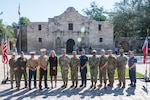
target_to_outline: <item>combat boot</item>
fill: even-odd
[[[113,83],[109,83],[111,84],[108,84],[108,86],[113,87]]]
[[[74,87],[74,82],[71,83],[73,84],[69,87],[72,88]]]
[[[96,83],[95,81],[94,88],[95,90],[96,87]]]
[[[64,83],[61,87],[61,88],[65,87],[65,81]]]
[[[120,87],[121,86],[121,82],[120,82],[116,85]]]
[[[67,81],[64,87],[65,88],[67,88]]]
[[[104,87],[106,90],[106,84],[105,82]]]
[[[93,86],[93,81],[92,84],[90,87],[91,89]]]
[[[13,89],[13,85],[11,85],[11,89]]]
[[[101,83],[97,86],[102,87],[102,83]]]
[[[78,84],[78,82],[76,82],[75,88],[77,88]]]
[[[125,88],[125,84],[124,82],[122,88],[124,89]]]

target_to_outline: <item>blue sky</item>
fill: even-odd
[[[51,17],[57,16],[64,12],[68,7],[74,7],[79,13],[83,14],[82,9],[87,8],[89,8],[92,1],[96,1],[97,2],[99,6],[103,6],[105,10],[113,9],[113,6],[115,2],[119,2],[121,0],[2,0],[0,4],[0,12],[4,12],[2,13],[4,14],[0,15],[0,19],[3,19],[3,23],[6,25],[11,25],[13,21],[14,22],[18,22],[19,17],[18,12],[18,7],[20,2],[20,8],[21,16],[24,16],[30,19],[31,22],[47,22],[48,20],[48,18],[53,18]]]

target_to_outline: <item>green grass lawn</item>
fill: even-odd
[[[136,75],[138,78],[143,78],[145,76],[142,74],[137,72]],[[126,68],[126,78],[129,78],[129,75],[128,68]],[[58,73],[61,72],[60,66],[59,63],[57,69]],[[48,78],[50,78],[50,74],[49,65],[48,66]],[[115,70],[115,75],[113,76],[117,78],[118,77],[117,72],[117,70]],[[70,69],[69,67],[69,73],[68,74],[69,78],[71,78],[71,74]],[[88,64],[87,68],[88,70],[88,74],[90,72],[90,68]],[[37,72],[37,76],[39,79],[39,66]],[[91,75],[87,74],[87,78],[90,78],[90,76]],[[56,76],[59,78],[61,78],[61,76]],[[28,71],[27,69],[27,73],[28,75]],[[80,74],[79,77],[80,79]],[[71,57],[70,55],[69,57]],[[59,57],[58,58],[59,60]],[[79,73],[79,70],[78,71]]]
[[[138,78],[143,78],[145,76],[137,72],[136,75]],[[129,78],[129,75],[128,68],[126,68],[126,78]],[[115,75],[113,76],[117,78],[118,77],[117,72],[117,70],[115,70]],[[69,69],[69,73],[68,74],[69,78],[71,78],[70,67]],[[56,71],[61,72],[60,66],[58,64],[58,70]],[[48,66],[48,78],[50,78],[50,74],[49,71],[50,71]],[[39,68],[38,66],[37,76],[39,79]],[[90,72],[90,68],[89,65],[87,66],[88,72]],[[91,75],[87,74],[87,77],[90,78],[90,76]],[[59,78],[61,78],[61,76],[56,76]],[[80,74],[79,77],[80,79]],[[28,74],[28,71],[27,72]]]

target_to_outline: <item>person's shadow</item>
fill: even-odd
[[[135,91],[136,87],[128,87],[127,91],[126,89],[127,95],[128,96],[135,95]]]
[[[120,87],[116,87],[114,90],[114,96],[123,95],[124,95],[123,90],[124,92],[124,89]]]

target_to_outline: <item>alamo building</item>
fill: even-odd
[[[87,52],[90,48],[94,49],[99,50],[102,48],[107,49],[113,49],[114,47],[113,34],[113,25],[111,22],[105,21],[96,21],[90,18],[84,16],[78,13],[73,7],[69,7],[65,12],[58,16],[54,16],[53,18],[48,18],[48,22],[30,22],[28,25],[21,27],[21,37],[19,41],[18,39],[18,46],[21,46],[21,50],[29,52],[30,51],[38,51],[42,48],[46,48],[48,51],[53,49],[57,52],[61,52],[61,49],[66,47],[67,53],[71,53],[74,50],[80,49],[78,48],[84,48]]]

